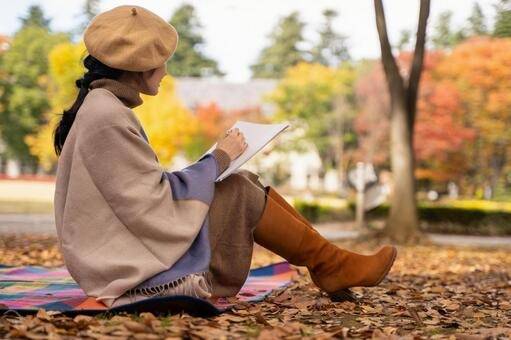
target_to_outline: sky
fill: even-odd
[[[226,73],[226,79],[235,82],[243,82],[250,78],[249,66],[255,62],[260,52],[268,43],[268,36],[280,18],[296,10],[306,25],[304,35],[308,42],[314,42],[322,22],[322,10],[329,8],[334,9],[340,14],[334,25],[336,30],[347,36],[350,53],[354,59],[379,57],[380,53],[372,0],[351,1],[347,0],[186,0],[132,0],[128,1],[102,0],[99,9],[105,11],[119,5],[130,4],[142,6],[168,20],[176,8],[186,2],[195,6],[199,19],[203,26],[202,32],[206,42],[204,52],[219,62],[220,69]],[[56,31],[73,29],[83,20],[80,16],[84,1],[72,0],[18,0],[14,1],[0,0],[0,34],[12,35],[20,26],[19,17],[24,15],[31,4],[38,4],[52,20],[51,27]],[[419,0],[385,0],[384,5],[391,44],[398,41],[400,30],[407,29],[415,30],[417,21]],[[433,27],[439,13],[445,10],[453,11],[452,27],[459,27],[465,23],[466,18],[470,15],[474,1],[470,0],[432,0],[429,30]],[[478,0],[487,18],[491,20],[494,15],[494,5],[497,0]]]

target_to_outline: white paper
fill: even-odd
[[[216,183],[224,179],[235,171],[254,156],[258,152],[267,144],[283,131],[290,126],[286,123],[274,124],[261,124],[242,121],[237,121],[231,129],[238,128],[243,134],[248,145],[244,152],[239,157],[232,161],[229,167],[217,178]],[[216,148],[217,144],[216,142],[212,147],[199,158],[200,159],[206,154],[211,152]]]

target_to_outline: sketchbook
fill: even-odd
[[[265,146],[278,135],[287,128],[289,127],[289,123],[271,124],[261,124],[242,121],[237,121],[230,129],[238,128],[243,134],[248,145],[244,152],[239,157],[232,161],[229,167],[224,172],[220,174],[216,181],[217,182],[221,181],[234,172],[249,160]],[[201,158],[205,155],[213,151],[216,148],[217,144],[216,142],[210,149],[201,156]]]

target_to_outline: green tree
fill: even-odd
[[[496,15],[495,24],[493,30],[493,35],[497,37],[511,37],[511,0],[500,0],[500,2],[495,6],[496,10]]]
[[[78,26],[76,34],[81,34],[85,29],[91,20],[98,14],[99,14],[99,8],[100,0],[86,0],[82,8],[81,18],[82,17],[83,18],[83,22]]]
[[[403,51],[409,48],[410,46],[412,33],[410,30],[406,29],[400,31],[400,36],[398,42],[395,46],[396,47],[398,51]]]
[[[51,19],[45,18],[44,13],[40,6],[36,5],[29,6],[28,12],[26,16],[20,18],[23,28],[29,26],[33,26],[45,28],[49,30],[50,22],[51,24]]]
[[[452,26],[451,28],[452,11],[448,10],[441,13],[440,14],[434,27],[434,30],[431,41],[435,49],[449,49],[464,39],[464,34],[462,30],[458,31],[453,31]]]
[[[47,84],[48,60],[47,56],[50,50],[58,43],[68,40],[68,36],[62,33],[53,34],[46,25],[49,21],[38,11],[31,8],[26,18],[21,18],[24,25],[13,37],[10,48],[5,52],[2,58],[2,70],[5,76],[1,89],[2,95],[0,99],[0,132],[6,145],[6,152],[9,157],[18,158],[23,162],[30,162],[35,168],[36,160],[30,154],[24,137],[34,132],[40,125],[44,123],[43,114],[49,107],[49,103],[46,91]]]
[[[468,32],[469,36],[479,36],[488,34],[488,30],[486,25],[484,13],[483,13],[482,9],[478,3],[474,3],[471,15],[468,19]]]
[[[255,64],[250,66],[252,73],[252,78],[281,78],[284,74],[287,68],[295,65],[302,61],[306,61],[305,53],[300,46],[304,41],[303,34],[304,23],[300,20],[298,12],[292,12],[291,14],[281,19],[275,28],[269,36],[270,44],[262,50]]]
[[[346,44],[347,37],[336,32],[333,27],[333,21],[338,15],[337,11],[330,9],[323,10],[324,21],[325,21],[323,26],[319,32],[319,43],[311,50],[312,61],[323,65],[337,67],[339,63],[350,59],[350,56],[348,48]]]
[[[195,9],[191,4],[184,4],[175,11],[169,22],[175,27],[179,34],[179,38],[178,47],[172,57],[167,64],[167,70],[173,77],[184,77],[182,76],[195,77],[208,76],[213,75],[222,76],[225,74],[219,69],[217,61],[208,57],[203,53],[204,39],[199,31],[202,27],[196,14]]]

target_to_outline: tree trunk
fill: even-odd
[[[413,145],[410,143],[411,133],[408,123],[404,98],[396,98],[396,103],[393,108],[391,114],[390,148],[391,154],[391,164],[393,179],[393,187],[392,194],[390,198],[390,211],[385,230],[386,234],[398,242],[403,243],[413,239],[416,235],[418,230],[418,225],[417,206],[415,192],[414,161]]]
[[[415,48],[408,79],[403,79],[396,61],[392,53],[392,49],[388,38],[385,15],[382,0],[374,0],[377,27],[382,55],[381,59],[384,69],[388,88],[391,99],[391,116],[390,137],[391,165],[393,177],[393,186],[390,212],[384,232],[390,238],[401,243],[415,241],[418,233],[418,223],[417,204],[415,194],[416,189],[414,172],[415,166],[414,161],[413,140],[414,126],[416,118],[416,107],[425,49],[427,21],[429,16],[430,0],[420,0],[420,9]]]
[[[346,197],[346,189],[344,185],[345,180],[344,157],[344,120],[345,108],[346,104],[344,99],[341,95],[335,98],[334,105],[334,110],[336,118],[336,130],[337,135],[336,144],[337,170],[337,179],[339,184],[337,193],[338,193],[340,197]]]

